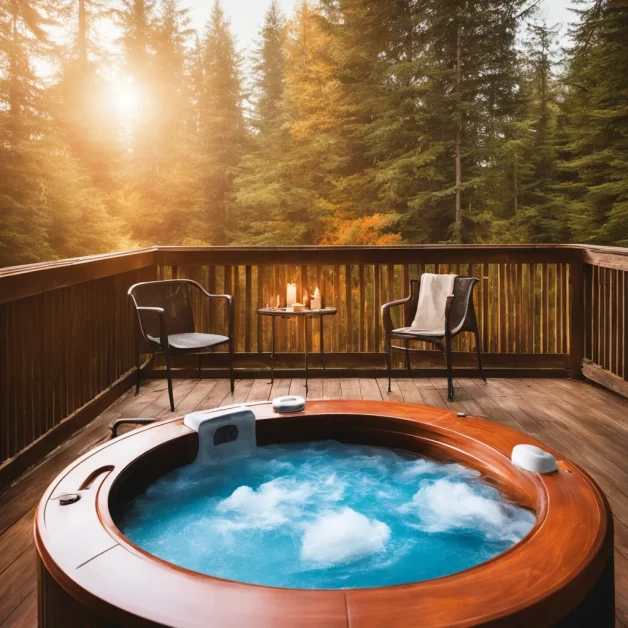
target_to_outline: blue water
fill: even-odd
[[[117,523],[126,536],[145,550],[179,566],[218,577],[250,583],[304,589],[339,589],[393,585],[431,579],[458,572],[483,562],[508,549],[528,533],[535,522],[534,514],[507,501],[497,490],[482,481],[478,473],[457,464],[441,464],[379,448],[347,445],[332,441],[258,448],[252,456],[213,466],[187,465],[161,478],[129,504]]]

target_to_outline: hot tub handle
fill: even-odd
[[[115,439],[118,435],[118,428],[122,425],[128,424],[132,424],[147,425],[157,421],[157,419],[153,418],[126,418],[116,420],[111,427],[111,439]]]

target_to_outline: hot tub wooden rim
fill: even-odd
[[[544,499],[548,508],[528,537],[511,550],[469,570],[435,580],[391,587],[337,591],[309,591],[273,588],[226,581],[178,568],[137,548],[119,533],[108,512],[109,492],[117,479],[138,456],[191,433],[179,417],[143,428],[105,444],[79,458],[59,475],[43,496],[35,520],[36,545],[44,566],[67,592],[93,610],[118,621],[133,615],[168,625],[194,625],[194,617],[179,617],[170,600],[156,595],[143,576],[148,567],[151,578],[166,582],[168,590],[188,599],[185,608],[192,610],[199,604],[199,594],[204,594],[218,626],[232,624],[236,617],[252,626],[293,626],[298,616],[300,625],[333,625],[374,626],[382,621],[399,626],[412,625],[412,617],[421,616],[423,626],[466,625],[503,620],[503,625],[512,625],[514,616],[548,626],[575,607],[597,581],[612,552],[612,519],[606,499],[587,473],[555,452],[565,470],[547,477],[518,471],[508,462],[511,446],[524,441],[554,451],[534,439],[479,418],[457,418],[455,412],[388,402],[344,401],[309,402],[304,414],[278,416],[267,401],[252,405],[258,420],[277,419],[284,421],[320,415],[373,418],[402,426],[417,423],[428,431],[446,433],[468,451],[469,443],[503,457],[523,486],[532,487],[543,510]],[[97,476],[81,502],[88,508],[93,500],[93,534],[106,532],[112,545],[88,556],[80,568],[59,564],[65,562],[59,536],[64,534],[46,518],[46,508],[51,497],[70,490],[80,469],[80,477],[87,475],[80,467],[103,468],[97,458],[109,458],[114,450],[124,451],[131,441],[135,456],[122,455],[114,470]],[[137,588],[131,596],[126,583],[85,576],[98,562],[107,570],[108,561],[121,559],[138,571]],[[561,526],[561,562],[551,561],[552,583],[529,572],[531,558],[556,554],[558,540],[551,534],[555,522]],[[560,515],[574,520],[574,534],[566,534]],[[53,511],[70,514],[76,505],[61,508],[53,502]],[[577,539],[582,527],[587,528],[585,547]],[[572,499],[568,508],[559,501],[565,498]],[[224,606],[221,613],[216,613],[216,604]],[[492,590],[485,590],[488,576]],[[145,446],[137,448],[141,437]],[[524,577],[517,579],[518,568]]]

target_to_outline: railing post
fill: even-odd
[[[584,283],[584,264],[579,261],[570,263],[570,343],[569,362],[568,369],[570,377],[577,378],[582,378],[582,362],[584,358],[584,350],[585,340],[584,336],[585,324]]]

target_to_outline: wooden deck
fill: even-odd
[[[494,379],[485,384],[479,380],[461,379],[456,382],[457,402],[446,402],[446,379],[400,379],[394,382],[392,394],[387,393],[385,379],[312,379],[307,395],[309,399],[334,398],[391,400],[430,405],[465,411],[530,434],[560,451],[590,472],[608,496],[615,516],[616,627],[628,627],[628,400],[591,384],[569,380]],[[109,437],[109,426],[116,418],[137,417],[170,417],[165,381],[153,380],[144,383],[138,398],[130,390],[87,427],[57,450],[45,461],[0,495],[0,627],[36,625],[36,580],[32,526],[35,507],[42,492],[56,474],[79,455]],[[234,394],[230,394],[228,380],[178,380],[174,382],[177,414],[245,401],[259,401],[286,394],[305,394],[303,379],[276,380],[273,387],[264,379],[238,381]]]

